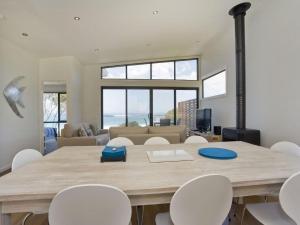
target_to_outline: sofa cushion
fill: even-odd
[[[84,127],[82,125],[78,130],[78,136],[81,137],[89,136],[86,131]]]
[[[95,136],[97,145],[101,145],[102,146],[106,145],[109,141],[109,135],[107,132],[106,134],[102,134],[97,136]]]
[[[81,127],[83,127],[84,128],[87,135],[88,136],[94,136],[93,130],[91,129],[91,125],[88,123],[82,123]]]
[[[148,132],[148,127],[111,127],[109,130],[110,135],[110,139],[112,139],[118,137],[119,134],[147,134]]]
[[[147,140],[152,137],[162,137],[166,139],[172,144],[180,143],[180,137],[179,133],[163,133],[159,134],[119,134],[118,137],[125,137],[129,139],[136,145],[143,145],[146,141]]]
[[[93,133],[93,136],[97,136],[98,134],[97,133],[97,129],[94,125],[90,124],[90,127]]]
[[[65,124],[64,127],[63,136],[67,138],[71,138],[73,135],[74,130],[72,126],[73,125],[67,124]]]
[[[186,138],[186,127],[184,125],[181,125],[177,126],[169,126],[153,127],[149,127],[149,134],[155,134],[172,133],[179,133],[180,137],[180,142],[184,142]]]

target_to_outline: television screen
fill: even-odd
[[[206,132],[211,131],[211,109],[207,108],[205,109],[198,109],[196,113],[196,123],[197,129],[201,132]]]

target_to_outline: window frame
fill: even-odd
[[[127,65],[115,65],[113,66],[109,66],[101,67],[101,79],[105,80],[126,80],[128,79],[127,75],[128,73],[127,69]],[[122,78],[103,78],[103,69],[115,68],[116,67],[125,67],[125,77],[124,79]]]
[[[148,61],[136,63],[124,64],[119,64],[107,66],[104,66],[100,67],[100,79],[103,80],[128,80],[157,80],[155,81],[160,80],[170,81],[174,80],[179,81],[198,81],[200,80],[199,67],[199,58],[185,58],[181,59],[169,60],[151,61]],[[176,74],[176,62],[179,61],[193,61],[191,60],[196,60],[196,71],[197,75],[196,79],[190,80],[181,79],[177,79]],[[152,64],[159,63],[165,63],[168,62],[172,62],[173,64],[174,70],[174,74],[173,79],[153,79],[152,74]],[[150,79],[129,79],[128,76],[128,71],[127,67],[130,66],[141,65],[144,64],[150,64]],[[107,68],[113,68],[116,67],[125,67],[125,77],[124,79],[116,78],[103,78],[103,70]]]
[[[199,108],[199,88],[195,87],[174,87],[148,86],[136,86],[138,87],[132,86],[103,86],[100,88],[101,94],[100,102],[101,108],[101,114],[100,119],[101,125],[101,129],[103,129],[103,90],[108,89],[125,89],[126,95],[125,99],[126,103],[125,107],[126,117],[126,127],[128,127],[128,96],[127,94],[129,89],[146,89],[150,91],[149,95],[150,101],[149,100],[150,107],[149,105],[150,113],[149,111],[150,117],[150,126],[153,126],[153,90],[157,89],[158,90],[173,90],[174,94],[174,98],[173,102],[174,108],[174,123],[176,122],[177,116],[177,109],[176,111],[177,103],[176,90],[195,90],[196,94],[197,108]]]
[[[122,66],[125,66],[125,79],[118,79],[119,80],[152,80],[152,65],[151,61],[149,64],[149,62],[145,62],[145,63],[127,64]],[[147,65],[148,63],[150,68],[149,69],[150,74],[149,75],[150,78],[148,79],[149,78],[141,79],[136,79],[128,78],[128,66],[132,66]],[[101,67],[101,79],[102,79],[105,80],[110,80],[110,78],[106,79],[105,78],[103,79],[102,76],[102,68],[104,67]],[[115,67],[117,66],[113,66],[111,67]],[[113,79],[116,80],[117,80],[117,79]]]
[[[227,93],[227,71],[225,67],[224,69],[220,70],[217,71],[219,72],[215,72],[210,75],[209,75],[202,79],[201,83],[202,85],[202,99],[207,99],[221,97],[226,95]],[[204,81],[211,78],[224,72],[225,70],[225,93],[223,94],[219,94],[207,97],[204,97]]]
[[[43,120],[43,124],[58,124],[57,136],[58,134],[58,136],[62,135],[60,133],[60,124],[63,123],[67,123],[67,120],[61,120],[61,112],[60,108],[61,101],[60,101],[62,93],[63,94],[67,94],[67,92],[43,92],[43,94],[57,94],[58,96],[58,120],[56,121],[44,121],[44,117]]]

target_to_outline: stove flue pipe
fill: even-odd
[[[229,11],[229,15],[233,16],[235,21],[235,35],[236,57],[236,114],[236,128],[242,130],[246,129],[246,75],[245,42],[245,19],[246,11],[251,7],[251,3],[246,2],[235,6]]]

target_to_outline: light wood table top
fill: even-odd
[[[64,147],[40,160],[36,161],[0,178],[0,213],[36,211],[47,211],[51,200],[60,190],[73,185],[93,183],[112,185],[121,189],[127,193],[133,205],[142,205],[168,203],[176,190],[185,182],[200,175],[211,174],[221,174],[226,176],[232,181],[235,196],[246,196],[262,194],[268,194],[278,192],[283,182],[294,173],[300,170],[300,158],[285,155],[281,153],[277,153],[265,148],[241,142],[219,142],[203,144],[183,144],[127,147],[127,162],[118,162],[100,163],[100,153],[103,147],[97,146],[75,147]],[[149,163],[146,151],[157,150],[169,150],[171,149],[183,149],[190,153],[196,160],[190,161],[155,163]],[[197,154],[199,147],[226,147],[238,152],[238,158],[231,160],[217,160],[205,158]]]

